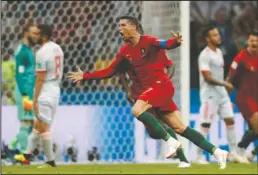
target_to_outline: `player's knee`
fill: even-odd
[[[143,110],[144,109],[138,106],[133,106],[132,111],[131,111],[133,115],[134,116],[138,118],[143,112],[146,112]]]
[[[51,133],[48,131],[44,132],[42,132],[41,131],[40,136],[42,140],[50,139],[51,137]]]
[[[234,125],[234,123],[235,123],[233,118],[226,118],[228,119],[224,119],[224,121],[227,126]]]
[[[140,114],[140,112],[138,108],[137,107],[133,107],[131,111],[132,115],[136,117],[138,117]]]
[[[151,108],[152,106],[146,102],[141,100],[137,100],[133,107],[132,108],[132,114],[136,117],[138,118],[141,114]]]
[[[179,127],[173,128],[176,133],[179,134],[183,134],[186,128],[186,126],[181,126]]]
[[[187,127],[186,125],[182,124],[175,124],[177,125],[173,125],[172,129],[178,134],[180,134],[180,135],[184,133],[184,132]]]
[[[212,124],[208,123],[201,123],[201,127],[206,128],[210,128],[210,125]]]

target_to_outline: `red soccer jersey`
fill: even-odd
[[[236,75],[236,77],[239,83],[239,93],[243,94],[248,97],[253,97],[257,99],[258,97],[258,55],[254,56],[250,55],[247,51],[248,50],[244,49],[235,57],[233,62],[232,63],[229,71]]]
[[[133,98],[136,98],[145,90],[143,86],[142,88],[140,81],[137,78],[136,73],[134,73],[134,69],[129,69],[127,72],[129,76],[131,81],[132,81],[132,87],[131,85],[132,94]],[[168,67],[172,65],[173,65],[173,64],[172,60],[168,58],[166,54],[166,50],[163,49],[158,52],[158,58],[159,58],[163,61],[164,67]]]
[[[137,81],[143,89],[151,86],[154,82],[159,81],[170,81],[169,77],[164,71],[165,65],[164,67],[164,62],[163,57],[160,57],[159,53],[164,49],[171,49],[175,48],[179,46],[174,38],[169,39],[166,41],[161,41],[154,37],[143,35],[140,39],[138,43],[134,46],[132,46],[128,43],[122,46],[115,60],[111,64],[108,68],[98,71],[90,73],[84,73],[84,78],[89,79],[100,79],[107,78],[113,76],[116,72],[119,65],[124,59],[128,59],[128,61],[131,65],[131,68],[134,75],[133,77],[130,77],[133,82]]]

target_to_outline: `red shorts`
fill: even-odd
[[[239,110],[242,114],[245,119],[248,120],[252,117],[255,112],[258,112],[258,103],[257,99],[254,98],[256,97],[247,97],[239,93],[237,95],[236,102],[238,106]]]
[[[138,96],[137,100],[142,100],[152,105],[153,107],[158,108],[159,111],[164,112],[173,112],[179,109],[177,107],[176,105],[172,99],[174,94],[174,88],[171,82],[169,81],[157,81],[157,82],[152,85],[152,86],[148,88],[139,96]]]

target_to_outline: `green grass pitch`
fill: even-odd
[[[202,165],[192,164],[192,167],[185,169],[181,169],[177,168],[177,164],[113,164],[105,165],[97,164],[75,165],[60,165],[56,168],[44,169],[37,169],[37,165],[26,165],[20,166],[22,165],[10,166],[2,166],[2,174],[257,174],[258,170],[258,166],[257,163],[247,164],[242,164],[228,163],[227,168],[223,170],[220,170],[217,164],[214,163],[209,165]]]

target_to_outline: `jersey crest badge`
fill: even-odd
[[[148,50],[147,52],[145,48],[141,48],[142,56],[141,54],[141,58],[142,60],[145,56],[146,58],[147,53],[148,55]]]

